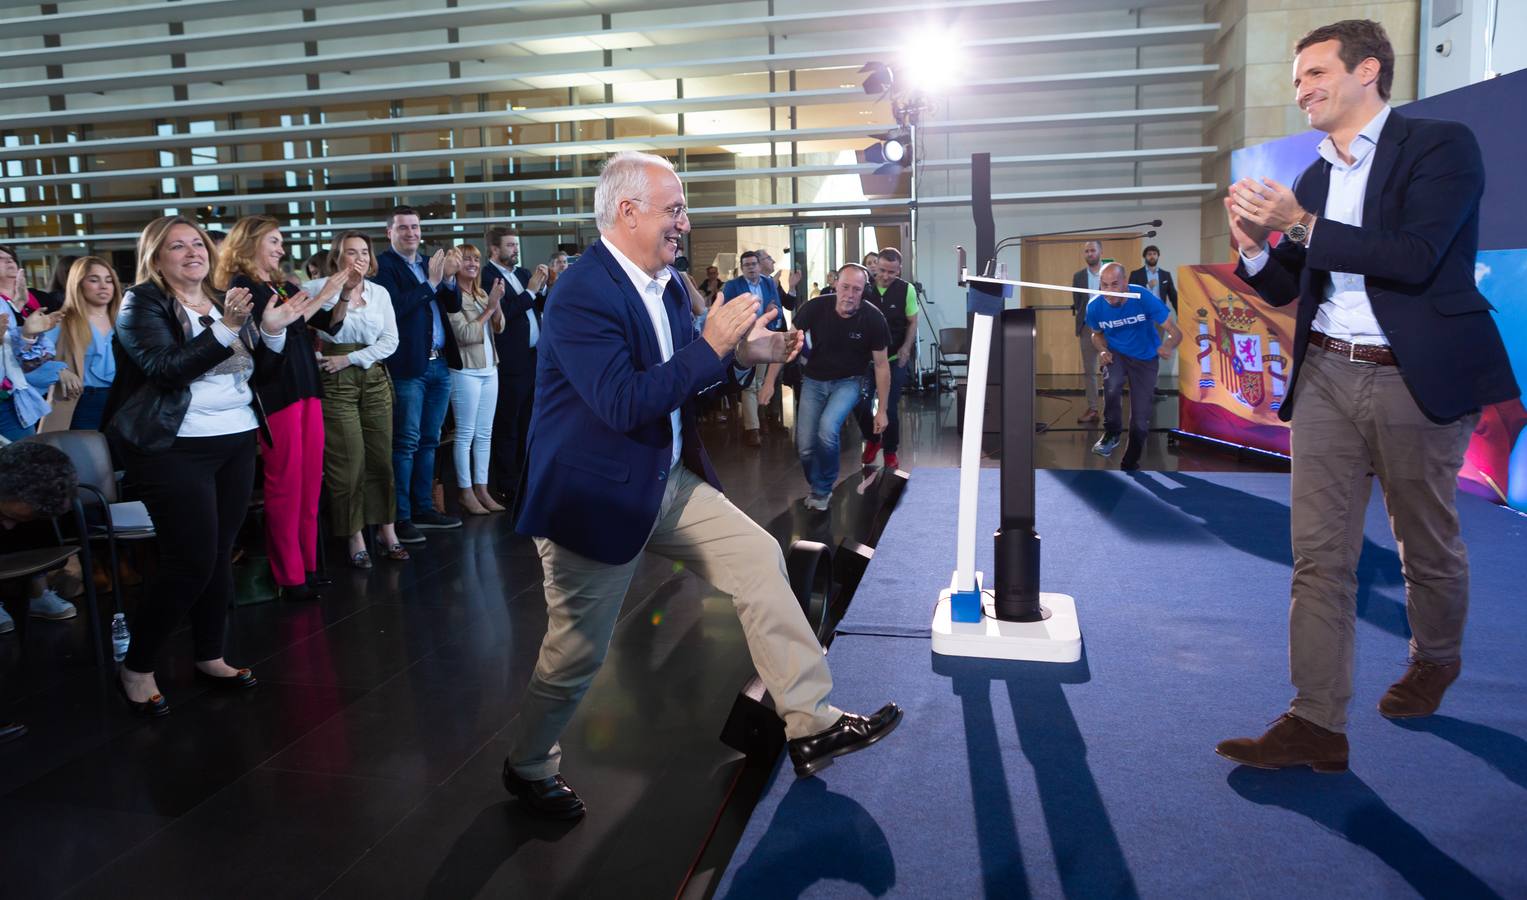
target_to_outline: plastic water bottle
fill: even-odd
[[[131,638],[124,613],[119,612],[114,614],[111,624],[111,636],[113,647],[114,660],[119,663],[123,661],[128,651]]]

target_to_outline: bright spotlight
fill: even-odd
[[[911,91],[926,93],[941,93],[958,83],[961,73],[962,45],[955,35],[946,31],[935,31],[908,41],[901,52],[901,64],[898,69],[899,83]]]

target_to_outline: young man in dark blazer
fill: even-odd
[[[1143,249],[1142,256],[1145,265],[1132,271],[1127,283],[1145,287],[1166,303],[1175,315],[1178,300],[1175,284],[1169,270],[1159,267],[1160,251],[1156,245],[1148,245]]]
[[[1378,702],[1380,714],[1394,719],[1431,715],[1458,674],[1468,596],[1468,561],[1455,506],[1456,478],[1482,406],[1517,397],[1517,385],[1487,300],[1476,290],[1474,271],[1485,172],[1475,138],[1462,123],[1409,118],[1387,106],[1395,54],[1380,24],[1350,19],[1317,29],[1299,40],[1294,67],[1295,99],[1313,127],[1327,134],[1316,159],[1290,189],[1270,180],[1245,179],[1232,186],[1225,201],[1232,238],[1241,252],[1238,274],[1272,305],[1297,304],[1294,361],[1287,399],[1278,414],[1292,426],[1291,527],[1294,561],[1289,635],[1291,679],[1297,692],[1289,710],[1261,737],[1223,741],[1215,750],[1235,762],[1265,768],[1309,765],[1317,771],[1343,771],[1348,767],[1347,714],[1352,692],[1358,556],[1373,475],[1378,477],[1402,559],[1411,634],[1408,671]],[[1283,241],[1269,249],[1268,236],[1282,231]]]
[[[533,274],[519,265],[520,245],[518,236],[500,225],[487,228],[485,238],[490,260],[481,269],[480,282],[484,291],[491,291],[496,281],[506,281],[506,288],[502,303],[506,326],[496,339],[499,362],[499,390],[491,452],[492,483],[503,503],[512,509],[524,459],[524,448],[532,407],[541,319],[546,298],[545,287],[549,272],[547,265],[538,265]]]
[[[427,260],[420,253],[422,237],[418,212],[408,207],[397,207],[390,213],[386,232],[390,247],[378,256],[378,272],[374,280],[389,292],[396,318],[399,342],[396,352],[384,361],[394,385],[393,465],[397,499],[396,528],[400,542],[421,544],[425,539],[419,528],[458,528],[462,521],[433,508],[433,489],[436,452],[450,399],[450,381],[446,348],[456,342],[445,316],[460,309],[452,271],[447,271],[447,253],[439,251]]]
[[[700,335],[674,260],[689,226],[682,186],[671,165],[663,158],[628,151],[610,158],[595,190],[594,209],[601,236],[559,279],[544,320],[525,491],[516,528],[534,538],[543,566],[548,629],[520,711],[507,730],[510,747],[503,771],[505,787],[535,812],[564,820],[583,816],[584,803],[562,777],[559,738],[605,657],[628,587],[645,550],[680,563],[733,597],[753,663],[783,721],[796,773],[809,776],[838,757],[873,744],[898,724],[902,711],[892,703],[868,717],[845,713],[827,702],[832,680],[819,642],[793,595],[777,540],[724,497],[700,439],[694,397],[755,365],[787,362],[800,350],[801,334],[770,329],[776,310],[758,317],[758,298],[750,293],[710,306]]]

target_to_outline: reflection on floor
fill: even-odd
[[[26,722],[30,735],[0,747],[0,845],[5,848],[4,896],[285,897],[641,897],[701,893],[726,859],[758,786],[757,773],[715,738],[751,665],[729,599],[663,560],[647,558],[633,584],[606,664],[565,737],[565,773],[589,804],[589,818],[573,826],[549,825],[524,815],[498,784],[505,726],[514,714],[545,627],[540,565],[532,545],[501,516],[471,519],[457,532],[431,532],[409,563],[380,562],[369,573],[336,567],[322,601],[307,606],[265,602],[231,611],[228,659],[254,668],[262,686],[244,695],[213,693],[192,681],[188,634],[180,636],[159,680],[174,712],[153,723],[129,718],[106,675],[90,666],[84,621],[30,623],[24,647],[14,634],[0,637],[0,719]],[[706,425],[705,437],[731,500],[786,544],[797,538],[864,541],[874,531],[874,490],[862,494],[855,427],[845,431],[843,475],[829,514],[809,513],[798,502],[806,490],[788,431],[767,431],[761,449],[745,448],[735,420]],[[906,396],[900,467],[955,465],[959,456],[952,394]],[[1099,432],[1075,426],[1079,397],[1041,396],[1039,414],[1056,426],[1036,440],[1040,466],[1071,469],[1118,465],[1087,452]],[[1257,467],[1205,450],[1173,446],[1158,432],[1144,457],[1145,468],[1206,470]],[[1175,398],[1157,398],[1158,425],[1175,424]]]

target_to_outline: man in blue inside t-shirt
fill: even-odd
[[[1105,368],[1104,409],[1104,436],[1091,448],[1095,454],[1106,457],[1118,446],[1122,428],[1122,394],[1127,379],[1131,393],[1130,439],[1121,464],[1123,470],[1136,470],[1150,429],[1154,394],[1160,359],[1170,357],[1183,337],[1164,302],[1143,286],[1128,285],[1124,267],[1117,262],[1107,264],[1100,273],[1099,290],[1111,292],[1135,291],[1140,296],[1133,298],[1099,295],[1092,298],[1086,308],[1086,321],[1092,343],[1099,352],[1099,361]],[[1164,343],[1160,334],[1163,329],[1167,336]]]

